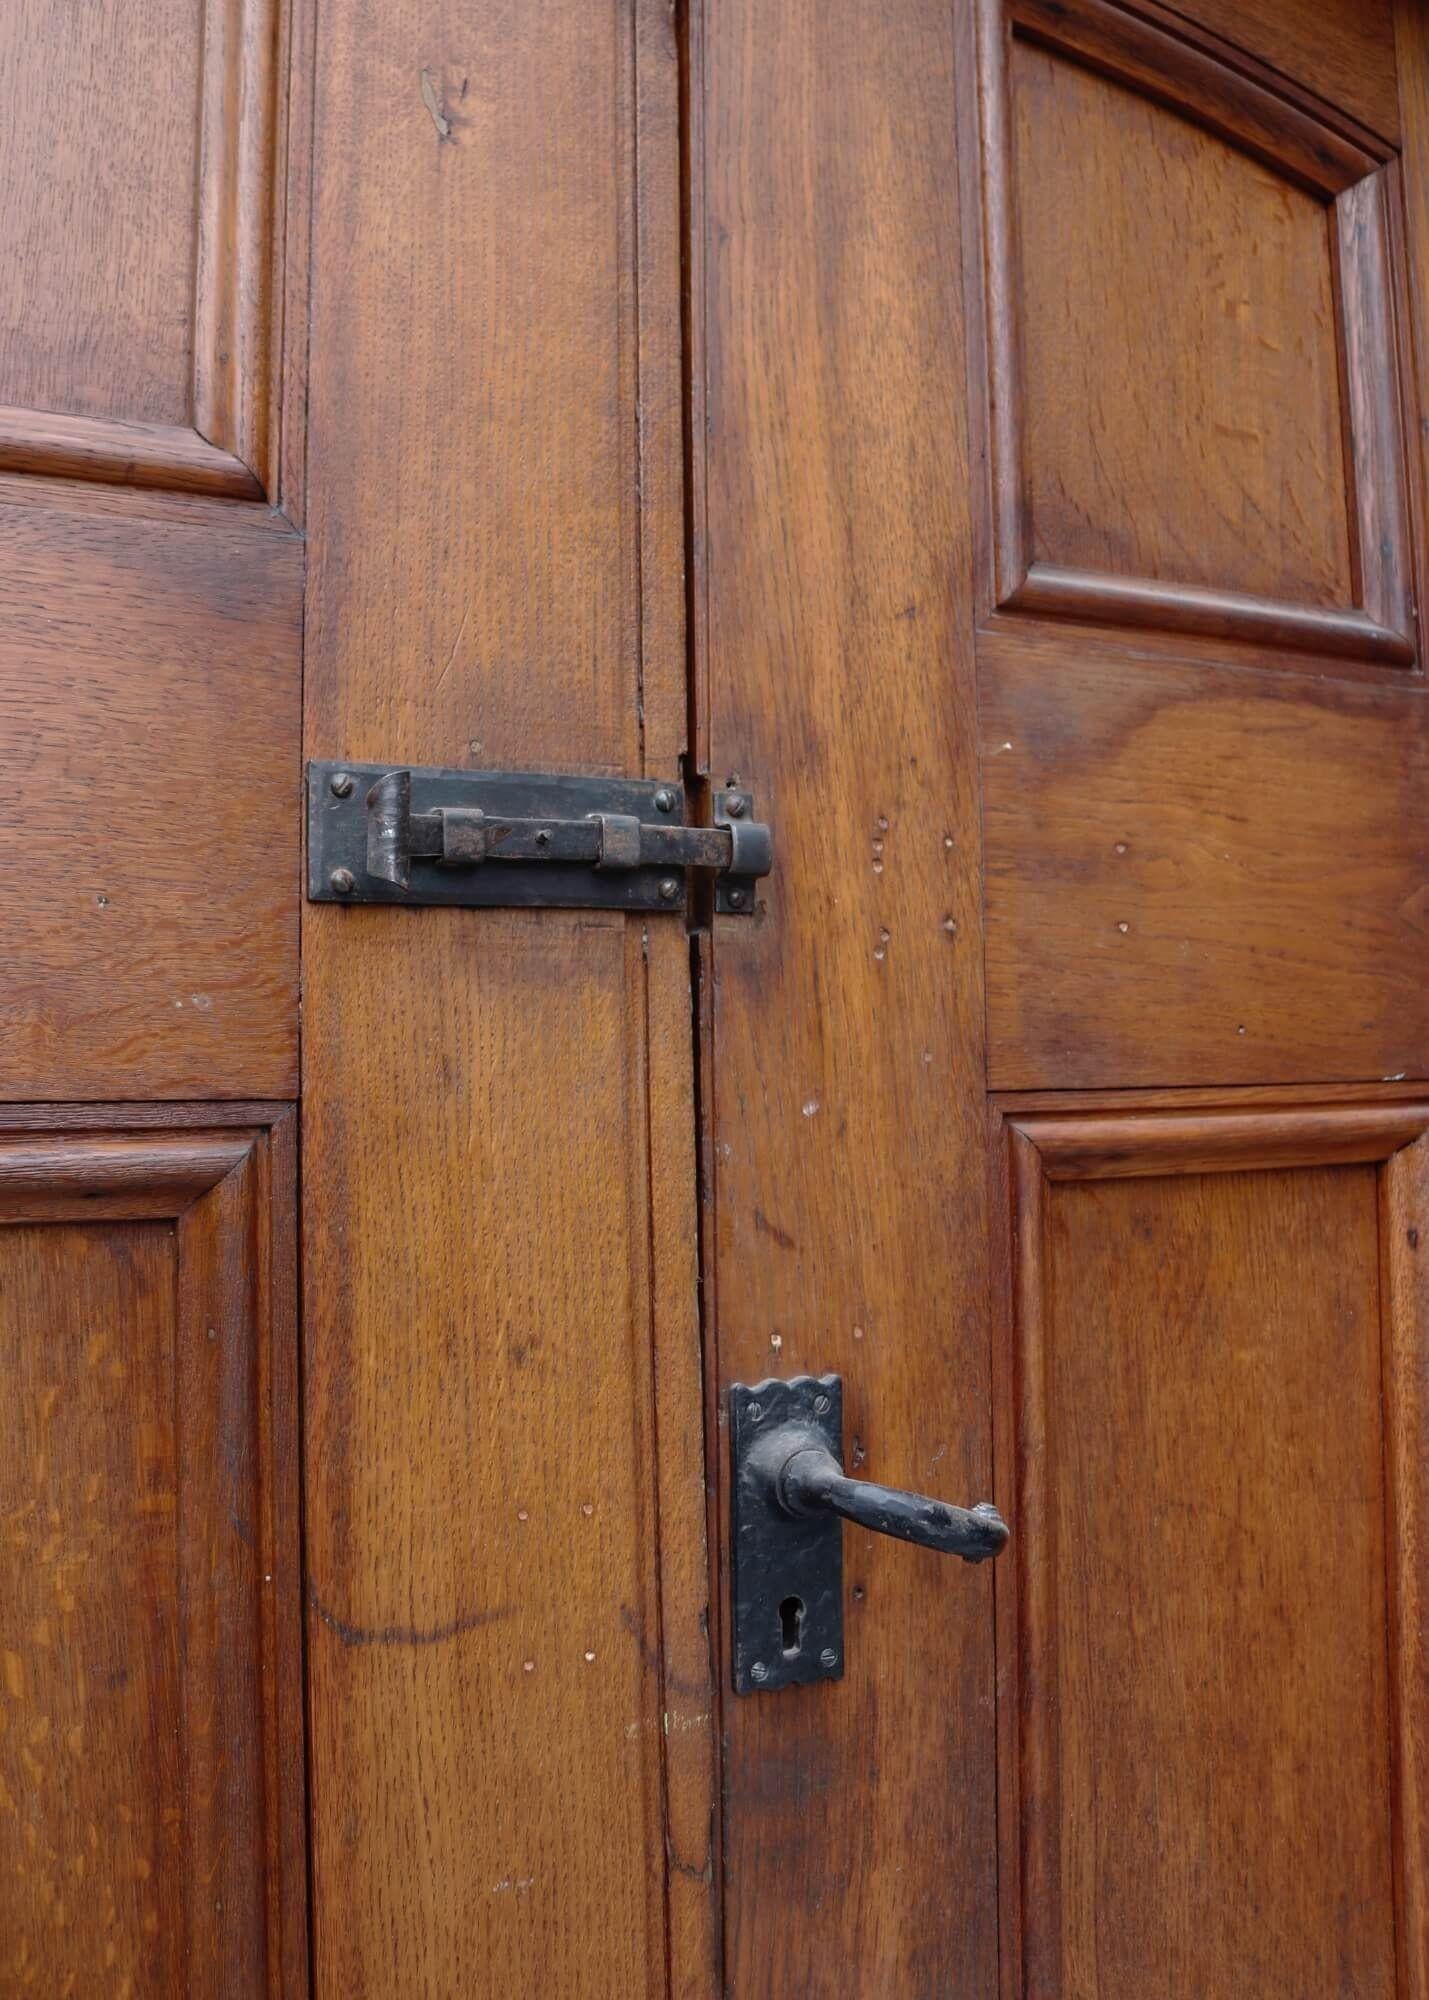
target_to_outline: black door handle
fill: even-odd
[[[835,1455],[822,1445],[810,1441],[808,1433],[792,1425],[768,1441],[774,1447],[784,1446],[787,1452],[773,1478],[774,1497],[784,1512],[794,1517],[827,1511],[866,1528],[976,1563],[998,1555],[1009,1540],[1009,1529],[994,1505],[981,1501],[968,1510],[935,1498],[847,1476]]]
[[[831,1374],[731,1385],[728,1398],[732,1469],[731,1509],[732,1665],[736,1691],[746,1693],[841,1677],[844,1670],[842,1520],[975,1564],[998,1555],[1009,1541],[1009,1528],[994,1505],[984,1501],[970,1508],[849,1476],[843,1469],[842,1379]]]

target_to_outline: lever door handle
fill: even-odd
[[[789,1451],[774,1477],[775,1499],[786,1514],[796,1516],[830,1512],[871,1531],[895,1537],[975,1563],[997,1556],[1007,1544],[1010,1531],[995,1506],[985,1501],[966,1509],[935,1498],[847,1476],[834,1454],[793,1425],[782,1438]],[[769,1441],[776,1446],[782,1441],[777,1436]]]
[[[727,1405],[732,1459],[731,1512],[732,1666],[736,1690],[744,1694],[841,1677],[844,1670],[843,1563],[842,1521],[975,1563],[997,1556],[1009,1542],[1009,1528],[993,1504],[983,1501],[970,1508],[849,1476],[843,1468],[842,1383],[837,1374],[730,1385]]]

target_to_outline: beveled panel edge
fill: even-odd
[[[1401,638],[1405,659],[1413,659],[1415,623],[1405,404],[1412,386],[1408,369],[1401,384],[1396,333],[1394,231],[1391,223],[1390,168],[1383,168],[1343,192],[1333,205],[1333,242],[1347,444],[1354,503],[1350,511],[1358,600],[1378,627]]]
[[[1077,1110],[1009,1114],[1006,1127],[1035,1150],[1043,1176],[1050,1182],[1263,1170],[1271,1168],[1383,1162],[1429,1132],[1429,1099],[1404,1102],[1315,1104],[1242,1109],[1231,1106],[1182,1112],[1171,1110]]]
[[[1318,117],[1305,105],[1251,75],[1233,61],[1230,49],[1217,53],[1196,38],[1163,27],[1108,0],[1007,0],[1008,21],[1015,34],[1069,57],[1193,120],[1312,192],[1331,199],[1372,172],[1387,156],[1387,149],[1360,144]]]
[[[273,391],[277,141],[281,80],[279,33],[282,0],[205,0],[203,35],[203,70],[194,302],[193,421],[198,435],[248,468],[260,493],[270,490],[270,399]]]
[[[213,444],[189,428],[3,407],[0,411],[0,472],[29,474],[243,500],[262,500],[265,491],[252,469],[237,456]]]
[[[1375,665],[1401,667],[1413,664],[1417,655],[1409,632],[1381,622],[1365,610],[1315,606],[1200,585],[1174,584],[1034,562],[996,606],[1000,612],[1029,613],[1055,619],[1129,626],[1142,630],[1234,639]]]
[[[178,1218],[230,1175],[242,1168],[265,1133],[260,1129],[199,1130],[181,1131],[7,1133],[0,1137],[0,1227],[36,1221],[149,1220]]]
[[[1287,80],[1249,74],[1232,48],[1109,0],[974,0],[973,42],[963,44],[977,83],[960,98],[969,185],[980,190],[980,225],[969,228],[963,259],[969,306],[986,346],[970,342],[970,407],[987,469],[989,518],[977,530],[980,612],[1029,615],[1263,644],[1381,667],[1411,667],[1416,661],[1405,434],[1410,427],[1395,338],[1393,228],[1387,193],[1393,149],[1368,133],[1358,139],[1319,118]],[[1325,200],[1331,207],[1356,589],[1353,607],[1319,606],[1199,585],[1177,585],[1032,561],[1030,488],[1023,449],[1019,261],[1012,211],[1013,163],[1006,53],[1014,35],[1070,57],[1211,130]]]

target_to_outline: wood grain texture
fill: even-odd
[[[1050,52],[1016,40],[1009,65],[1015,133],[1025,407],[1033,562],[1331,606],[1351,604],[1353,585],[1342,436],[1332,245],[1323,205],[1187,120]],[[1062,190],[1080,191],[1070,213]]]
[[[201,123],[194,286],[193,423],[197,433],[250,469],[261,492],[271,487],[273,437],[270,408],[273,384],[275,269],[275,211],[278,207],[279,117],[284,105],[284,46],[278,37],[280,15],[290,18],[304,0],[292,0],[285,10],[278,0],[205,0]]]
[[[1074,622],[1244,642],[1261,656],[1294,650],[1377,667],[1411,665],[1417,655],[1406,606],[1404,631],[1387,625],[1363,611],[1288,604],[1282,600],[1192,585],[1169,586],[1151,580],[1109,577],[1106,573],[1035,564],[1003,601],[1003,609]]]
[[[828,1368],[843,1373],[850,1466],[968,1502],[985,1494],[989,1473],[978,863],[969,579],[956,554],[970,536],[957,242],[954,19],[937,0],[872,9],[848,0],[771,7],[735,0],[694,13],[696,345],[697,665],[708,691],[711,776],[739,773],[778,828],[779,856],[755,923],[718,922],[709,972],[706,1106],[713,1213],[705,1300],[718,1386]],[[738,1996],[989,1992],[996,1964],[990,1585],[986,1576],[850,1529],[845,1540],[847,1673],[841,1682],[724,1702],[725,1991]]]
[[[1406,425],[1406,488],[1411,517],[1411,539],[1417,562],[1412,584],[1420,607],[1429,601],[1429,434],[1429,339],[1429,205],[1421,194],[1429,168],[1429,16],[1411,0],[1399,0],[1395,12],[1404,133],[1403,151],[1387,205],[1390,225],[1390,259],[1396,282],[1395,302],[1401,373],[1411,414]]]
[[[992,600],[1021,613],[1213,636],[1392,665],[1415,658],[1409,535],[1387,205],[1381,157],[1264,77],[1249,76],[1213,38],[1186,36],[1095,0],[1018,0],[1008,15],[988,0],[977,11],[981,148],[965,147],[969,175],[982,178],[983,246],[968,261],[987,311],[988,401]],[[1069,208],[1059,193],[1070,184],[1086,194]]]
[[[248,499],[261,498],[263,488],[250,468],[228,451],[209,443],[188,425],[159,425],[36,412],[8,407],[0,411],[0,470],[95,481],[107,484]]]
[[[190,422],[193,349],[194,194],[198,168],[198,106],[203,10],[187,0],[140,0],[136,6],[71,8],[64,0],[20,0],[5,8],[0,28],[0,73],[5,79],[6,115],[0,140],[0,180],[7,191],[0,224],[0,402],[39,410],[177,426]],[[96,173],[97,148],[106,168]]]
[[[1173,11],[1191,28],[1212,29],[1392,143],[1400,137],[1400,113],[1392,0],[1316,0],[1312,6],[1301,0],[1196,0]],[[1157,14],[1169,14],[1173,10],[1158,7]]]
[[[1380,1234],[1383,1268],[1386,1423],[1390,1534],[1396,1557],[1391,1576],[1390,1634],[1396,1782],[1392,1796],[1400,1991],[1416,2000],[1429,1993],[1429,1725],[1425,1697],[1429,1684],[1429,1266],[1423,1246],[1429,1245],[1429,1143],[1422,1137],[1389,1160],[1381,1185]]]
[[[1233,1171],[1253,1171],[1298,1166],[1377,1162],[1420,1137],[1429,1115],[1417,1099],[1399,1103],[1243,1107],[1239,1094],[1233,1109],[1223,1105],[1178,1113],[1170,1110],[1108,1113],[1104,1106],[1037,1117],[1033,1128],[1041,1173],[1049,1182]]]
[[[1418,1602],[1423,1588],[1422,1485],[1414,1457],[1425,1357],[1407,1217],[1386,1289],[1382,1355],[1379,1201],[1396,1199],[1429,1112],[1382,1117],[1375,1164],[1310,1166],[1304,1141],[1318,1120],[1328,1156],[1370,1113],[1306,1108],[1290,1147],[1282,1115],[1246,1138],[1242,1158],[1204,1138],[1223,1119],[1106,1119],[1095,1174],[1141,1158],[1143,1177],[1079,1183],[1057,1119],[1021,1118],[1010,1137],[1015,1192],[1017,1364],[1004,1360],[1003,1397],[1014,1396],[1017,1602],[1000,1600],[1001,1646],[1015,1662],[1016,1768],[1003,1788],[1009,1893],[1020,1867],[1023,1963],[1003,1990],[1085,1995],[1132,1990],[1301,1992],[1416,1993],[1422,1941],[1411,1923],[1397,1987],[1395,1901],[1403,1953],[1408,1873],[1422,1863],[1422,1633],[1401,1622],[1386,1653],[1386,1605]],[[1391,1853],[1390,1794],[1413,1801]],[[1392,1491],[1413,1464],[1402,1509]]]
[[[306,1422],[316,1992],[447,1996],[476,1984],[500,1994],[712,1992],[711,1736],[694,1305],[688,954],[681,939],[610,914],[309,909],[304,929]],[[684,732],[676,58],[667,9],[644,0],[493,10],[403,0],[382,9],[325,9],[318,19],[309,460],[308,754],[528,768],[674,772]]]
[[[276,176],[285,81],[279,0],[143,0],[134,8],[72,10],[48,0],[21,0],[0,22],[0,65],[7,105],[0,160],[7,195],[0,242],[0,467],[256,498],[271,484]]]
[[[1423,693],[1109,653],[1094,643],[1002,631],[980,641],[987,894],[989,1074],[996,1089],[1376,1080],[1423,1075],[1429,1063],[1429,1008],[1423,974],[1429,905],[1429,850],[1418,805],[1427,780]]]
[[[0,877],[0,922],[26,949],[8,954],[0,981],[0,1094],[11,1099],[289,1095],[296,1085],[299,655],[302,554],[298,541],[208,515],[200,527],[93,516],[58,507],[0,507],[0,741],[4,747],[6,811],[24,859]]]
[[[296,1996],[304,1990],[305,1937],[296,1472],[291,1265],[294,1222],[290,1132],[232,1134],[177,1170],[162,1137],[57,1135],[49,1141],[50,1188],[71,1207],[42,1228],[23,1219],[43,1174],[6,1175],[0,1202],[0,1364],[5,1376],[0,1552],[0,1946],[6,1990],[21,1994],[232,1992]],[[86,1212],[77,1205],[88,1173],[99,1204]],[[129,1210],[114,1198],[122,1160]]]
[[[1382,149],[1346,134],[1335,118],[1279,86],[1279,79],[1225,58],[1230,52],[1172,22],[1158,19],[1165,12],[1121,5],[1119,0],[990,0],[1003,6],[1017,38],[1053,47],[1126,85],[1135,95],[1175,107],[1202,126],[1312,192],[1331,197],[1361,178],[1384,154]]]

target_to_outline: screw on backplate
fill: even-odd
[[[816,1414],[826,1414],[831,1407],[831,1400],[829,1396],[821,1393],[814,1398],[813,1407]]]
[[[549,830],[542,828],[535,833],[534,840],[537,847],[544,849],[551,845],[552,836]]]
[[[747,1414],[750,1421],[757,1422],[762,1418],[763,1412],[762,1405],[756,1402],[748,1405]]]
[[[673,811],[676,803],[675,793],[665,787],[655,793],[654,804],[659,811],[666,813]]]
[[[767,1679],[769,1670],[765,1663],[756,1661],[750,1667],[750,1678],[759,1684]]]
[[[743,890],[735,888],[728,891],[726,900],[729,909],[736,911],[742,910],[745,906],[747,901],[746,894]]]
[[[725,810],[728,817],[737,819],[743,816],[746,808],[746,800],[742,795],[735,793],[729,793],[725,801]]]
[[[831,1670],[838,1665],[838,1654],[832,1647],[825,1647],[820,1654],[820,1663],[827,1670]]]
[[[342,896],[350,895],[356,887],[356,880],[352,871],[342,866],[331,871],[329,878],[329,887],[333,893]]]
[[[677,900],[680,894],[680,885],[677,879],[672,877],[668,877],[661,880],[659,886],[659,895],[664,902],[673,902]]]
[[[332,774],[330,778],[330,789],[333,795],[338,798],[347,798],[353,790],[354,781],[351,775],[343,770]]]

